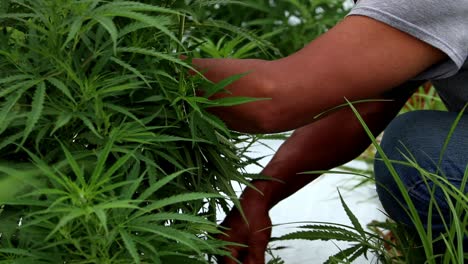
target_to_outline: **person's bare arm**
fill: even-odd
[[[346,107],[318,121],[297,129],[293,134],[279,149],[262,173],[282,181],[258,181],[253,184],[262,191],[263,198],[269,201],[270,208],[283,199],[291,195],[318,176],[307,174],[297,174],[304,171],[323,170],[329,170],[350,161],[358,156],[370,145],[371,141],[361,124],[350,107]],[[375,137],[380,134],[397,114],[413,92],[422,82],[408,82],[394,89],[399,97],[393,97],[391,101],[372,102],[354,105]],[[384,100],[385,97],[378,97]]]
[[[257,180],[252,183],[260,192],[248,187],[241,196],[241,205],[248,221],[248,225],[235,207],[221,225],[231,228],[222,239],[248,245],[248,247],[235,247],[231,248],[232,255],[245,264],[253,263],[257,264],[264,263],[264,254],[270,235],[271,222],[268,216],[268,211],[276,204],[297,191],[318,177],[320,175],[298,174],[305,171],[318,170],[326,170],[336,167],[353,159],[364,151],[370,145],[370,140],[352,110],[348,107],[337,111],[316,122],[298,129],[293,134],[281,147],[263,171],[262,174],[282,181]],[[382,131],[395,116],[411,94],[420,83],[415,82],[402,85],[394,89],[398,93],[384,98],[395,100],[390,102],[375,102],[358,105],[356,107],[375,137]],[[223,263],[236,263],[232,259],[225,258]]]
[[[232,94],[219,94],[215,97],[232,96],[246,96],[272,99],[233,107],[221,107],[212,110],[219,116],[233,129],[244,132],[255,133],[267,133],[291,130],[311,123],[314,117],[325,110],[345,102],[345,98],[351,100],[374,98],[384,92],[405,82],[444,58],[444,54],[439,50],[405,33],[370,18],[359,16],[350,16],[326,33],[295,54],[276,61],[221,59],[195,59],[194,63],[205,72],[205,76],[215,82],[234,74],[251,72],[228,88]]]

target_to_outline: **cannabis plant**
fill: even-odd
[[[247,156],[243,143],[254,139],[231,131],[219,119],[209,113],[209,108],[235,105],[252,101],[248,98],[209,100],[208,96],[221,90],[239,77],[232,77],[218,84],[210,83],[199,74],[189,75],[189,71],[197,72],[181,55],[191,56],[197,45],[196,36],[208,31],[256,38],[245,30],[196,16],[214,1],[1,0],[0,8],[0,262],[9,263],[206,263],[210,254],[225,255],[225,243],[212,238],[217,233],[216,214],[218,207],[229,211],[228,199],[236,196],[231,181],[249,184],[243,172],[243,166],[256,162]],[[205,93],[198,93],[197,89],[205,89]]]
[[[214,20],[222,20],[223,22],[256,32],[256,34],[273,43],[275,48],[271,52],[265,53],[258,52],[253,56],[267,58],[288,55],[298,50],[320,35],[328,30],[343,18],[350,9],[345,0],[245,0],[243,1],[217,1],[218,5],[213,5],[204,10],[199,17],[208,17]]]

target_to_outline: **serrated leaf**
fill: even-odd
[[[150,25],[137,21],[139,22],[134,22],[123,27],[119,32],[119,37],[123,37],[128,34],[135,32],[139,30],[151,27]]]
[[[57,195],[68,195],[68,193],[67,192],[62,190],[45,188],[46,189],[40,189],[33,191],[29,192],[26,194],[20,196],[17,198],[24,198],[33,196],[44,195],[52,195],[50,194]]]
[[[155,96],[151,96],[144,99],[140,101],[138,101],[138,103],[153,102],[153,103],[156,102],[160,102],[164,100],[167,100],[167,98],[163,96],[159,95],[153,95]]]
[[[196,140],[197,140],[203,136],[207,139],[212,143],[219,146],[219,142],[216,136],[215,130],[213,126],[206,120],[202,117],[204,116],[198,112],[193,112],[191,118],[191,126],[192,136],[194,140],[192,143],[192,146],[195,146]]]
[[[72,41],[76,36],[80,30],[82,26],[83,22],[81,18],[77,18],[71,25],[69,30],[68,33],[67,38],[62,46],[62,49],[64,49],[70,41]]]
[[[116,183],[110,184],[112,183],[106,183],[108,184],[104,185],[99,189],[98,193],[103,193],[110,192],[118,188],[126,186],[130,186],[136,182],[133,180],[131,181],[120,181]]]
[[[142,82],[131,82],[127,83],[118,85],[115,85],[103,88],[98,91],[98,94],[104,97],[109,96],[115,96],[115,93],[118,92],[123,92],[129,90],[134,90],[142,88],[141,85],[144,83]]]
[[[115,57],[111,57],[110,60],[116,63],[125,69],[128,70],[133,73],[145,82],[148,87],[152,87],[151,86],[149,82],[146,78],[139,70],[127,63]]]
[[[160,52],[143,48],[135,47],[122,47],[117,49],[118,52],[130,53],[134,53],[139,54],[151,56],[172,62],[180,65],[190,69],[195,70],[188,64],[182,60],[172,56],[165,53]]]
[[[237,97],[226,97],[218,99],[212,100],[211,100],[209,105],[205,106],[206,108],[215,107],[223,107],[234,106],[248,103],[261,101],[264,100],[271,100],[267,98],[259,98],[243,97],[239,97],[235,96]]]
[[[30,251],[22,249],[16,248],[0,248],[0,253],[10,254],[18,256],[28,256],[32,257],[34,256]]]
[[[42,81],[34,80],[25,80],[27,81],[20,82],[3,89],[0,90],[0,98],[4,97],[14,92],[17,92],[21,94],[25,92],[29,89],[35,86]]]
[[[57,118],[57,119],[55,123],[54,129],[50,132],[50,135],[52,135],[59,129],[68,124],[71,120],[73,116],[69,113],[61,113]]]
[[[103,138],[97,131],[93,124],[89,118],[81,114],[78,114],[77,117],[83,121],[84,125],[89,128],[91,132],[100,139],[104,139]]]
[[[21,145],[25,142],[27,138],[34,128],[34,127],[40,118],[42,114],[42,111],[44,107],[45,94],[46,90],[46,86],[44,82],[41,82],[38,86],[34,95],[33,98],[31,105],[31,110],[27,118],[25,130],[23,138]]]
[[[141,120],[128,110],[125,108],[115,104],[105,103],[104,102],[104,106],[110,109],[120,113],[124,115],[129,117],[138,123],[142,126],[144,126],[144,125]]]
[[[155,151],[155,155],[156,154],[167,161],[171,163],[169,164],[176,166],[174,167],[178,169],[181,170],[187,169],[176,159],[175,159],[173,155],[168,155],[166,152],[168,152],[168,150],[163,151]]]
[[[87,185],[85,180],[84,177],[84,173],[82,169],[79,166],[76,160],[70,152],[61,141],[60,143],[61,147],[69,166],[70,166],[73,172],[82,186],[86,186]]]
[[[364,245],[361,245],[361,248],[355,252],[353,252],[355,253],[348,258],[348,259],[351,263],[359,257],[363,255],[367,258],[366,254],[369,249],[369,247]]]
[[[111,37],[111,41],[112,39],[114,53],[116,53],[117,46],[118,32],[117,28],[112,19],[112,18],[104,16],[97,16],[93,18],[97,21],[104,27]]]
[[[31,200],[27,200],[23,199],[21,200],[15,199],[13,200],[1,200],[1,203],[5,205],[13,205],[28,206],[32,206],[45,207],[45,208],[49,207],[50,203],[51,202],[45,201],[38,201],[37,199]]]
[[[121,9],[125,9],[135,11],[156,12],[167,14],[176,15],[181,15],[181,12],[178,11],[173,9],[158,6],[134,1],[118,1],[116,2],[111,2],[107,4],[102,6],[101,8],[96,10],[100,11],[100,9],[108,10]]]
[[[128,227],[136,231],[144,232],[153,233],[166,238],[179,242],[184,245],[188,247],[198,253],[201,253],[200,246],[199,248],[198,244],[207,244],[202,240],[196,238],[193,234],[187,233],[173,228],[162,226],[156,225],[138,226],[132,225]]]
[[[170,20],[163,16],[150,16],[140,12],[129,11],[124,9],[113,9],[108,11],[103,15],[110,16],[117,16],[129,18],[149,25],[160,30],[162,32],[167,36],[180,45],[183,46],[179,39],[172,33],[172,31],[167,28],[166,25],[169,24]]]
[[[187,255],[189,254],[185,254],[174,252],[161,252],[161,259],[162,263],[166,263],[195,264],[206,264],[207,262],[205,261],[194,259],[193,256]]]
[[[365,237],[365,232],[362,226],[357,218],[352,212],[348,206],[345,202],[339,190],[338,189],[339,196],[343,207],[347,215],[355,229],[360,233],[362,237]]]
[[[77,218],[86,214],[86,213],[84,210],[80,209],[67,209],[68,213],[64,216],[62,216],[57,224],[53,230],[49,233],[45,239],[45,241],[49,240],[58,230],[76,218]],[[57,210],[52,210],[55,212],[57,212]]]
[[[179,176],[193,169],[188,169],[180,171],[179,171],[165,177],[159,180],[147,188],[138,198],[138,200],[143,200],[141,201],[148,199],[151,195],[164,186]]]
[[[3,106],[0,111],[0,135],[6,129],[9,124],[10,123],[6,121],[9,119],[9,115],[21,96],[21,93],[16,93],[16,95],[12,95],[8,96],[7,100],[3,104]]]
[[[224,135],[230,138],[231,136],[230,130],[229,129],[225,123],[218,117],[212,114],[207,112],[203,112],[202,116],[200,117],[212,126],[216,128],[220,131],[223,132]],[[215,140],[215,138],[211,139],[214,140]]]
[[[106,170],[104,174],[100,177],[103,179],[108,179],[112,177],[115,172],[127,163],[130,158],[134,156],[133,150],[118,159],[117,161],[113,162],[112,166]]]
[[[136,263],[141,263],[140,257],[137,250],[136,246],[133,240],[129,234],[125,231],[124,230],[120,230],[119,232],[127,250],[130,254],[135,262]]]
[[[101,224],[104,229],[106,234],[110,233],[109,232],[107,224],[107,216],[104,210],[102,210],[98,208],[93,208],[94,212],[98,218]]]
[[[204,224],[209,225],[216,226],[216,223],[211,222],[208,220],[204,218],[197,216],[186,214],[175,213],[165,212],[160,212],[162,213],[157,213],[149,215],[142,216],[135,219],[132,223],[142,223],[149,222],[147,223],[157,222],[161,222],[161,221],[165,222],[168,220],[173,220],[184,221],[194,223]]]
[[[90,178],[90,185],[93,185],[97,183],[98,179],[102,177],[102,173],[104,170],[106,166],[106,162],[111,152],[111,150],[115,142],[111,139],[109,139],[104,146],[104,148],[99,152],[97,161],[94,169]]]
[[[49,82],[59,90],[70,99],[73,103],[77,103],[71,94],[71,93],[68,87],[60,80],[53,77],[50,77],[46,80]]]
[[[208,98],[219,92],[223,90],[229,85],[237,81],[248,74],[249,73],[243,73],[245,74],[240,74],[234,75],[222,80],[219,82],[205,89],[204,90],[205,93],[202,95],[207,98]]]
[[[156,134],[149,132],[144,132],[140,133],[132,134],[122,138],[120,139],[122,140],[141,143],[143,144],[156,143],[161,143],[176,142],[181,141],[185,142],[189,142],[193,141],[193,139],[185,138],[176,136],[160,134]],[[201,142],[203,140],[197,140]]]
[[[7,146],[11,144],[15,144],[16,141],[23,137],[23,133],[22,131],[18,133],[10,136],[6,138],[2,139],[2,141],[0,143],[0,150],[1,150]]]
[[[140,165],[137,161],[130,170],[128,174],[127,175],[127,179],[132,182],[130,186],[126,188],[121,191],[120,198],[129,199],[131,199],[138,188],[141,184],[146,174],[146,170],[142,173],[140,173]]]
[[[140,202],[136,200],[114,200],[116,201],[112,201],[108,202],[99,204],[95,206],[97,208],[102,210],[107,209],[115,209],[119,208],[124,209],[139,209],[139,207],[133,204]]]
[[[278,240],[312,240],[310,241],[319,240],[325,240],[323,241],[334,240],[343,241],[356,242],[356,234],[352,233],[353,232],[346,233],[326,231],[297,231],[299,232],[295,232],[279,237]]]
[[[197,200],[201,200],[209,198],[222,198],[221,194],[217,194],[199,193],[194,192],[192,193],[183,194],[171,196],[166,198],[151,202],[148,206],[144,207],[142,212],[137,213],[135,216],[139,216],[143,214],[145,212],[150,212],[161,208],[166,206],[180,203],[185,202]]]
[[[345,260],[351,261],[349,258],[357,251],[363,246],[359,245],[356,245],[354,246],[353,246],[344,250],[340,250],[337,254],[330,256],[326,262],[324,264],[340,263]],[[350,263],[352,262],[347,262]]]
[[[3,78],[0,79],[0,84],[4,84],[8,83],[15,82],[22,80],[30,79],[34,76],[30,75],[22,74],[17,74],[19,75],[15,75]]]
[[[353,231],[339,226],[331,225],[326,225],[321,224],[317,225],[311,225],[301,226],[298,228],[304,229],[308,229],[324,231],[340,232],[345,233],[353,233]]]

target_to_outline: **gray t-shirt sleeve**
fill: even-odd
[[[349,13],[348,16],[355,15],[367,16],[387,24],[411,35],[439,49],[448,55],[449,59],[439,64],[434,66],[417,76],[415,79],[437,79],[446,78],[455,75],[463,65],[468,55],[468,0],[448,0],[444,1],[438,0],[360,0]]]

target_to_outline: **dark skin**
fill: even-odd
[[[262,173],[281,181],[254,181],[253,185],[262,192],[247,188],[241,196],[241,205],[247,220],[243,219],[235,207],[221,225],[229,229],[222,239],[243,244],[249,247],[229,247],[234,258],[245,264],[264,264],[264,253],[271,234],[271,222],[268,212],[276,204],[314,180],[316,176],[297,174],[305,171],[330,169],[352,160],[361,153],[370,143],[367,135],[351,110],[345,107],[318,120],[313,118],[326,110],[349,101],[365,99],[394,99],[389,102],[374,102],[357,105],[358,110],[375,135],[379,134],[397,114],[417,84],[407,82],[422,71],[444,59],[445,55],[439,50],[407,34],[367,17],[351,16],[295,54],[276,61],[219,59],[197,59],[193,62],[202,70],[207,78],[215,82],[235,74],[251,72],[229,87],[231,94],[218,94],[213,97],[244,96],[272,99],[233,107],[213,109],[232,129],[249,133],[272,133],[296,129],[292,136],[284,143]],[[230,258],[223,258],[220,263],[232,264],[237,262]]]
[[[320,175],[299,174],[304,171],[323,170],[328,170],[347,162],[353,159],[365,150],[370,143],[369,138],[351,109],[347,108],[335,112],[320,120],[298,129],[293,134],[281,147],[261,173],[282,181],[253,181],[252,183],[261,193],[248,187],[241,196],[241,204],[249,224],[244,221],[238,209],[234,208],[223,222],[222,226],[231,228],[222,239],[248,245],[248,247],[234,247],[230,249],[234,257],[244,263],[264,263],[264,255],[271,233],[271,221],[268,212],[271,208],[283,199],[288,197],[318,177]],[[357,106],[357,109],[374,135],[378,135],[395,116],[404,104],[411,93],[420,83],[415,82],[405,84],[397,88],[406,91],[392,98],[393,102],[384,102],[368,103]],[[220,263],[237,263],[233,260],[226,258]]]

